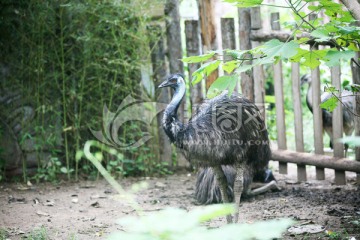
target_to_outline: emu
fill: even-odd
[[[355,96],[351,91],[343,90],[340,97],[343,104],[344,105],[342,113],[343,117],[343,130],[345,135],[349,136],[353,133],[355,126],[355,115],[351,112],[355,112]],[[333,127],[332,116],[332,112],[327,111],[326,109],[322,109],[322,116],[323,128],[324,130],[330,138],[330,148],[333,149],[333,132],[332,125]],[[313,112],[312,92],[312,88],[311,79],[310,75],[307,74],[302,76],[300,81],[301,85],[308,84],[308,88],[306,98],[306,103],[309,110]],[[324,102],[330,98],[332,94],[328,92],[324,92],[321,96],[321,102]],[[345,156],[347,155],[348,147],[345,143]]]
[[[224,203],[230,202],[227,192],[228,185],[222,165],[228,165],[233,166],[235,170],[234,193],[234,200],[236,204],[237,210],[233,217],[231,214],[226,217],[228,223],[237,222],[239,213],[240,198],[242,194],[247,195],[258,194],[249,188],[254,174],[260,169],[266,168],[271,155],[267,130],[266,131],[265,124],[257,107],[247,99],[237,94],[230,95],[226,92],[214,98],[209,100],[201,105],[198,112],[194,114],[187,124],[184,124],[178,119],[177,112],[179,106],[185,93],[185,83],[182,74],[172,74],[162,83],[158,86],[159,88],[170,87],[175,91],[171,101],[164,112],[162,124],[165,132],[171,141],[177,147],[183,150],[185,157],[195,165],[206,168],[211,168],[215,175],[218,183],[222,198]],[[273,181],[263,188],[270,189],[276,183]]]

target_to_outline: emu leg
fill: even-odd
[[[343,157],[347,158],[348,150],[349,146],[346,142],[344,145],[345,151],[345,156]]]
[[[244,170],[243,166],[236,166],[236,176],[234,184],[234,196],[236,208],[236,210],[234,218],[234,222],[236,223],[238,222],[240,206],[240,202],[241,196],[243,192],[244,186]]]
[[[227,186],[228,186],[226,177],[221,166],[217,166],[213,168],[215,175],[217,179],[218,185],[219,183],[219,187],[221,194],[221,198],[222,196],[223,203],[230,203],[230,201],[227,192]],[[231,214],[226,216],[227,222],[228,223],[232,223],[233,221]]]
[[[252,190],[247,193],[248,196],[253,196],[257,195],[262,194],[272,189],[282,190],[278,186],[275,180],[274,180],[270,182],[261,187],[257,188]]]

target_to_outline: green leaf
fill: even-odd
[[[254,7],[262,4],[263,0],[222,0],[225,2],[236,4],[236,6],[241,8]]]
[[[209,76],[213,71],[217,69],[221,62],[220,60],[215,60],[213,61],[208,63],[204,65],[205,67],[204,69],[206,76]]]
[[[225,53],[225,55],[230,56],[234,59],[241,59],[244,54],[248,52],[247,50],[243,51],[239,50],[226,50]]]
[[[328,86],[330,87],[325,87],[324,91],[326,92],[333,93],[340,91],[333,86]]]
[[[235,84],[235,87],[238,80],[238,76],[236,75],[226,75],[218,78],[215,81],[210,87],[208,90],[207,95],[208,98],[212,98],[216,96],[223,91],[229,88],[232,88]]]
[[[231,74],[234,70],[239,65],[239,61],[237,60],[232,60],[234,61],[229,61],[224,63],[222,66],[222,68],[226,73]]]
[[[320,107],[330,112],[331,112],[337,107],[338,103],[338,99],[334,96],[331,97],[324,102],[320,104]]]
[[[220,60],[215,60],[213,61],[212,61],[202,65],[201,67],[192,74],[193,78],[192,79],[192,84],[194,85],[198,83],[203,79],[204,75],[209,76],[213,71],[217,69],[221,62]]]
[[[211,58],[215,55],[216,52],[210,52],[210,53],[198,56],[194,56],[182,58],[181,60],[186,63],[196,63],[203,62]]]
[[[325,41],[329,41],[332,37],[328,35],[331,34],[325,29],[316,29],[310,33],[311,36],[317,39],[315,40],[321,42]]]
[[[340,60],[342,59],[346,61],[351,59],[351,58],[355,57],[355,52],[350,50],[343,51],[339,51],[336,49],[330,49],[327,53],[325,57],[326,65],[330,67],[336,66],[340,64]]]
[[[60,170],[62,173],[67,174],[68,172],[68,171],[66,167],[61,167]]]
[[[290,58],[290,61],[297,62],[303,61],[302,62],[303,64],[313,69],[317,67],[321,64],[320,60],[323,60],[325,55],[327,54],[328,49],[318,50],[311,50],[311,51],[300,48],[298,49],[298,53],[294,56]]]
[[[360,92],[360,85],[356,84],[353,84],[349,87],[351,87],[351,91],[355,93],[358,92]]]
[[[192,76],[192,85],[194,85],[198,83],[203,79],[203,75],[202,71],[198,71],[201,69],[199,69],[193,73]]]
[[[236,69],[236,73],[238,73],[238,74],[242,72],[245,72],[251,69],[251,67],[252,69],[254,65],[247,64],[243,64]]]
[[[293,41],[287,42],[285,43],[281,42],[277,39],[274,39],[269,41],[264,44],[262,50],[264,54],[266,54],[268,58],[272,58],[276,56],[278,56],[282,58],[287,59],[297,54],[299,46],[298,42]]]

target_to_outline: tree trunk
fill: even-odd
[[[356,0],[341,0],[341,1],[346,7],[350,12],[355,19],[355,20],[360,21],[360,3]]]

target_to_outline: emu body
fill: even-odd
[[[207,101],[199,107],[199,110],[192,117],[186,125],[180,122],[177,116],[177,111],[181,101],[185,93],[185,83],[183,77],[178,74],[173,74],[158,87],[170,87],[174,89],[174,96],[164,112],[163,121],[162,125],[171,142],[175,144],[178,148],[182,149],[187,159],[197,166],[206,168],[210,167],[216,177],[223,201],[227,203],[231,201],[227,193],[228,189],[228,183],[222,165],[227,165],[232,166],[235,170],[234,189],[234,199],[238,207],[240,203],[240,198],[242,194],[251,194],[250,185],[254,175],[258,170],[266,168],[271,155],[267,130],[266,131],[265,124],[257,107],[247,99],[234,93],[230,97],[227,92]],[[230,216],[226,217],[228,222],[237,221],[238,217],[238,211],[234,217]]]
[[[355,115],[350,111],[355,112],[355,97],[353,93],[347,90],[343,90],[340,97],[343,105],[343,113],[342,111],[343,119],[343,132],[348,136],[352,135],[355,128]],[[327,111],[326,109],[322,109],[322,116],[323,128],[324,130],[330,138],[330,148],[333,148],[333,131],[332,112]],[[312,113],[313,109],[312,94],[312,89],[311,78],[308,74],[301,77],[301,85],[308,84],[309,86],[307,92],[306,99],[306,103],[308,108]],[[324,92],[321,96],[321,102],[324,102],[330,98],[332,94],[328,92]],[[345,148],[345,157],[347,153],[348,146],[346,143]]]

